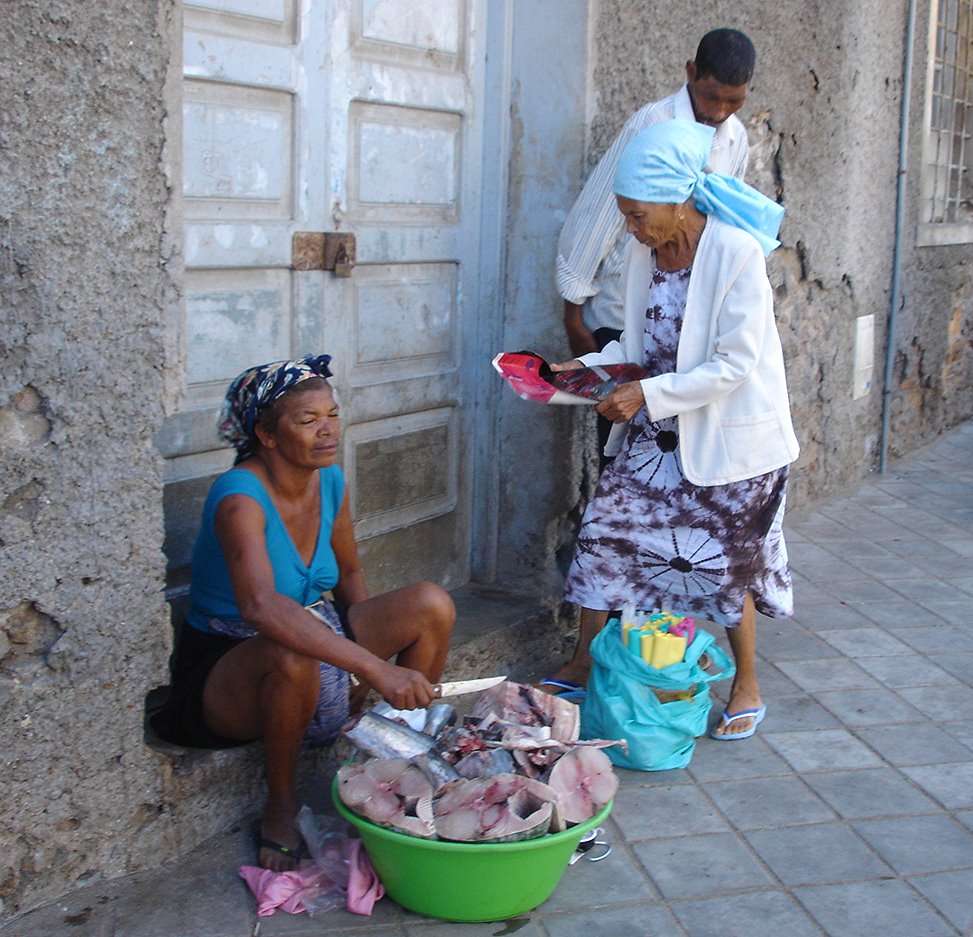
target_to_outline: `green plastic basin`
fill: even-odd
[[[589,820],[562,832],[519,842],[491,844],[472,844],[420,839],[380,827],[352,813],[339,799],[337,777],[332,786],[332,798],[338,813],[358,830],[365,849],[389,896],[401,906],[422,915],[451,921],[472,922],[498,921],[524,913],[540,905],[554,892],[583,834],[603,823],[613,806],[611,802]]]

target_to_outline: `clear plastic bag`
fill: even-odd
[[[308,806],[304,805],[297,816],[297,824],[307,846],[311,859],[323,874],[320,882],[302,895],[302,902],[309,915],[313,916],[326,911],[345,908],[349,878],[346,825],[340,818],[323,815],[314,815]]]

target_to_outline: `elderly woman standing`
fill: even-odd
[[[775,618],[792,614],[792,590],[782,533],[787,467],[799,454],[791,421],[782,352],[764,256],[774,248],[783,209],[738,180],[703,172],[714,131],[697,123],[675,120],[648,127],[630,143],[620,159],[613,186],[632,236],[624,267],[625,329],[618,343],[555,368],[628,361],[644,362],[653,376],[619,387],[596,408],[614,423],[605,454],[620,453],[604,474],[586,511],[564,597],[581,606],[581,633],[573,659],[548,680],[556,689],[583,687],[591,665],[589,646],[612,610],[631,604],[644,611],[665,610],[698,616],[725,625],[737,667],[728,705],[710,735],[723,740],[749,737],[766,714],[755,670],[756,610]]]
[[[300,805],[295,788],[296,761],[302,748],[332,741],[349,714],[349,673],[359,678],[358,695],[371,685],[396,708],[420,708],[434,701],[455,616],[453,601],[441,587],[426,581],[369,599],[354,537],[347,488],[336,461],[340,431],[338,405],[329,382],[328,355],[258,365],[237,376],[226,393],[219,433],[237,449],[235,466],[215,481],[207,498],[192,561],[191,604],[176,652],[170,700],[151,722],[162,737],[177,744],[220,749],[259,739],[264,741],[268,796],[261,829],[259,863],[278,872],[295,866],[304,849],[294,822]]]

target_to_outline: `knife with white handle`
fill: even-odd
[[[436,685],[437,696],[441,698],[482,691],[507,680],[506,674],[493,677],[447,682]]]

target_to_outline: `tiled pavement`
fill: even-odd
[[[798,613],[791,621],[761,621],[758,647],[768,717],[753,740],[731,744],[701,739],[688,769],[655,774],[624,772],[608,832],[615,846],[610,859],[570,866],[551,900],[529,915],[505,923],[457,924],[423,920],[384,900],[370,919],[336,911],[313,919],[279,914],[259,920],[234,868],[251,857],[243,831],[217,838],[188,860],[125,880],[90,887],[0,929],[18,937],[303,937],[328,933],[383,937],[473,937],[517,933],[524,937],[580,937],[590,934],[663,937],[942,937],[973,936],[973,423],[968,423],[849,495],[790,517],[788,543],[796,579]]]

